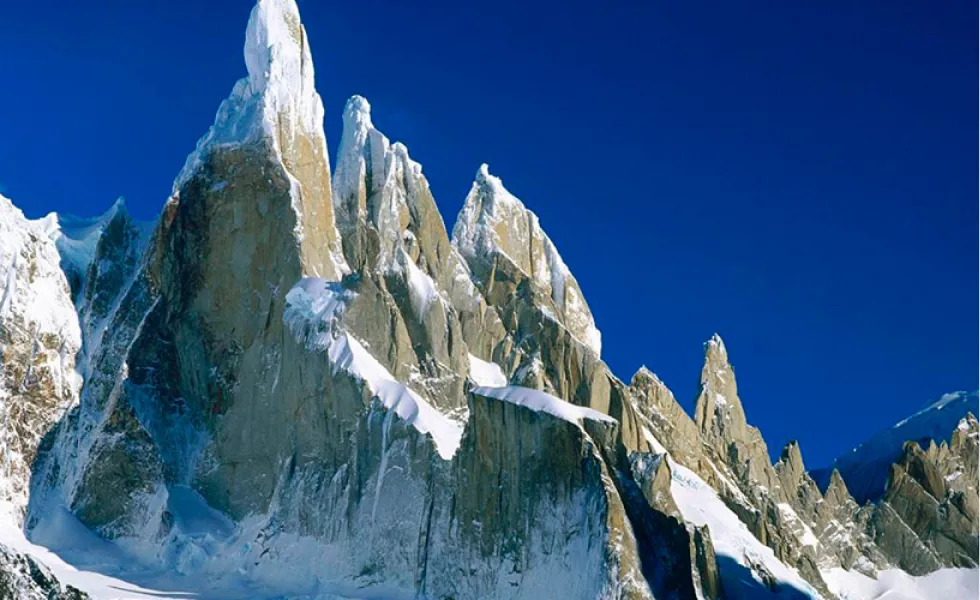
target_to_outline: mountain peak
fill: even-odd
[[[244,52],[250,90],[254,94],[268,93],[278,109],[295,103],[308,130],[314,129],[318,124],[315,120],[317,109],[315,105],[314,73],[311,55],[304,28],[301,24],[298,8],[294,0],[259,0],[253,9],[247,26]]]
[[[473,183],[453,229],[453,244],[477,276],[487,271],[496,260],[505,260],[525,277],[531,279],[539,290],[551,298],[560,315],[560,321],[575,338],[599,355],[601,350],[601,336],[579,286],[554,244],[541,227],[538,217],[525,207],[524,203],[505,188],[500,178],[490,174],[488,165],[484,163],[478,169]]]
[[[710,362],[714,365],[721,367],[729,364],[729,360],[727,350],[724,342],[718,333],[714,333],[704,346],[705,350],[705,358],[706,362]]]
[[[308,138],[316,153],[326,157],[326,144],[323,129],[323,104],[315,88],[314,67],[306,33],[301,23],[298,7],[294,0],[259,0],[252,10],[247,27],[243,49],[247,76],[237,82],[228,98],[220,106],[211,129],[200,140],[175,182],[175,190],[179,190],[196,172],[208,150],[217,145],[244,144],[263,137],[269,139],[290,170],[298,169],[294,148],[299,137]]]
[[[374,128],[371,118],[371,106],[368,100],[362,96],[358,95],[352,95],[346,103],[343,115],[343,123],[344,131],[357,128],[372,129]]]

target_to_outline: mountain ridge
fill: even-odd
[[[951,434],[956,443],[904,450],[883,503],[860,508],[841,481],[822,492],[806,472],[799,446],[791,443],[773,465],[761,433],[748,422],[726,346],[718,335],[707,341],[695,413],[688,415],[659,378],[642,368],[627,385],[600,360],[600,336],[577,282],[532,213],[482,166],[450,238],[419,164],[372,126],[366,99],[351,98],[335,174],[331,177],[318,105],[306,37],[293,0],[259,0],[246,31],[247,78],[237,84],[181,173],[151,235],[123,216],[103,227],[78,289],[99,291],[79,295],[56,265],[57,243],[23,218],[15,222],[45,256],[60,315],[96,325],[53,337],[71,342],[59,371],[71,376],[75,355],[84,358],[83,378],[64,389],[64,413],[18,422],[45,439],[15,437],[39,456],[22,462],[14,479],[26,504],[25,530],[39,541],[57,543],[45,527],[56,509],[143,561],[224,580],[243,569],[263,585],[329,591],[339,584],[427,597],[533,597],[550,594],[601,598],[739,597],[747,580],[754,596],[833,597],[827,574],[840,567],[871,578],[898,566],[918,576],[945,567],[975,567],[976,490],[963,485],[975,471],[975,419]],[[934,503],[963,516],[958,522],[919,518]],[[10,258],[4,264],[11,281],[32,283],[31,271]],[[5,406],[43,406],[37,394],[18,394]],[[15,340],[4,345],[28,357],[33,345]],[[12,323],[26,312],[0,310]],[[4,364],[30,365],[27,357]]]

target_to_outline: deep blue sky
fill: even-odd
[[[450,229],[479,163],[486,162],[537,214],[579,280],[604,335],[604,358],[624,380],[643,362],[661,375],[688,409],[693,403],[704,340],[717,330],[727,341],[750,421],[761,428],[775,454],[788,439],[800,438],[808,465],[817,466],[945,391],[976,387],[978,362],[977,5],[969,0],[833,2],[494,2],[335,2],[300,0],[326,108],[331,150],[338,144],[345,97],[360,92],[374,104],[374,121],[390,138],[403,141],[424,168]],[[241,47],[251,2],[210,0],[54,2],[8,3],[0,20],[0,190],[33,217],[54,210],[93,215],[123,194],[137,217],[155,218],[183,161],[244,69]]]

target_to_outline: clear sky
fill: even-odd
[[[727,342],[750,421],[761,428],[775,454],[788,439],[800,439],[807,464],[813,468],[946,391],[978,386],[977,3],[966,0],[921,1],[597,2],[338,2],[300,0],[314,58],[332,152],[339,142],[343,101],[356,92],[372,101],[375,124],[422,163],[449,229],[481,161],[534,210],[578,279],[604,336],[604,359],[625,380],[643,363],[661,375],[686,407],[692,409],[704,341],[717,330]],[[236,80],[245,73],[241,49],[250,0],[90,1],[8,2],[0,23],[0,190],[33,217],[54,210],[86,215],[103,211],[121,194],[138,218],[155,218],[180,167]]]

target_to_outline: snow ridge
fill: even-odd
[[[601,412],[588,408],[575,405],[544,392],[519,386],[506,386],[502,387],[478,387],[473,390],[472,394],[503,401],[527,408],[536,412],[543,412],[569,422],[581,425],[583,420],[590,420],[611,423],[617,423],[615,419]]]

